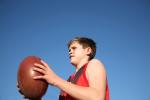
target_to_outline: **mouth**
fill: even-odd
[[[70,59],[75,56],[69,56]]]

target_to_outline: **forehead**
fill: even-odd
[[[69,48],[80,46],[81,46],[78,41],[73,41],[75,42],[72,42]]]

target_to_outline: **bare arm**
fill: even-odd
[[[78,99],[81,100],[103,100],[105,99],[105,95],[106,79],[106,75],[104,67],[98,60],[93,60],[89,62],[86,72],[86,75],[88,79],[89,83],[89,87],[84,87],[73,84],[71,84],[71,83],[64,80],[57,76],[48,66],[44,61],[44,63],[45,67],[41,65],[37,65],[36,63],[36,66],[40,67],[40,69],[36,69],[34,70],[39,71],[45,74],[43,75],[45,76],[38,76],[33,78],[38,79],[42,79],[40,78],[47,80],[47,82],[59,88],[67,93],[73,97]]]
[[[58,87],[69,94],[70,95],[78,99],[83,100],[103,100],[105,99],[106,83],[106,74],[103,64],[97,60],[94,60],[89,63],[86,71],[88,80],[89,82],[89,87],[84,87],[72,84],[63,80],[59,80],[61,81],[56,85]]]

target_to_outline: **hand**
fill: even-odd
[[[50,68],[47,63],[41,60],[41,62],[42,64],[35,63],[34,66],[35,64],[35,68],[33,68],[33,70],[41,73],[43,75],[38,76],[34,76],[33,79],[42,79],[46,80],[49,84],[54,85],[56,85],[56,80],[57,82],[58,77]]]
[[[16,86],[17,86],[18,93],[19,92],[24,99],[28,99],[29,98],[25,97],[19,86],[18,81]]]
[[[18,91],[25,100],[33,100],[31,99],[30,99],[24,96],[24,95],[19,87],[18,81],[16,87],[17,85],[17,89]],[[40,99],[36,99],[38,100],[42,100],[41,97]],[[34,98],[34,100],[35,100],[35,99]]]

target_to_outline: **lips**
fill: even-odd
[[[71,56],[69,58],[75,57],[73,55],[69,55]]]

